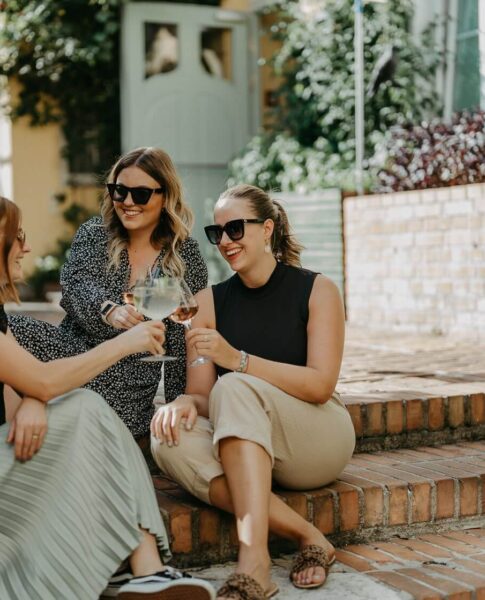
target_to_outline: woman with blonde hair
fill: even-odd
[[[235,273],[230,279],[198,293],[199,309],[187,338],[189,360],[199,354],[211,359],[212,363],[189,370],[186,392],[169,405],[159,408],[152,421],[152,453],[161,470],[203,501],[235,514],[239,544],[239,559],[236,572],[219,591],[218,597],[245,600],[262,600],[275,594],[278,588],[271,582],[268,531],[295,541],[300,548],[289,578],[297,588],[321,587],[335,555],[334,549],[318,529],[295,512],[271,491],[272,480],[287,489],[310,489],[322,486],[337,478],[351,457],[356,442],[351,417],[335,390],[342,357],[344,337],[344,313],[339,291],[333,282],[324,276],[301,268],[300,259],[301,246],[292,236],[285,210],[263,191],[253,186],[239,185],[224,192],[216,204],[214,214],[215,224],[205,228],[209,241],[216,245]]]
[[[164,566],[162,562],[170,558],[168,540],[145,461],[131,434],[113,410],[92,390],[76,389],[119,360],[134,352],[159,352],[164,339],[164,325],[160,322],[145,322],[79,356],[42,363],[20,347],[8,331],[3,302],[18,299],[14,284],[22,275],[21,259],[30,249],[20,225],[20,211],[13,202],[0,197],[0,407],[4,405],[3,393],[4,385],[14,388],[24,396],[9,425],[0,421],[0,599],[5,600],[96,600],[106,587],[111,575],[125,559],[129,560],[134,577],[119,589],[118,598],[164,600],[188,598],[192,600],[210,600],[215,596],[209,584]]]
[[[20,343],[42,361],[78,354],[93,347],[142,321],[143,317],[134,307],[124,302],[123,296],[149,268],[166,275],[183,276],[194,294],[207,285],[207,270],[197,243],[190,235],[192,212],[184,200],[180,181],[170,157],[161,149],[148,147],[135,149],[121,157],[112,168],[108,176],[100,217],[94,217],[80,227],[73,241],[69,256],[61,274],[62,296],[61,305],[67,313],[59,328],[22,316],[10,317],[9,322],[12,332]],[[153,401],[160,378],[160,363],[141,362],[138,356],[130,356],[121,361],[88,384],[90,388],[102,395],[137,438],[147,435],[153,411]],[[166,363],[164,371],[165,398],[169,402],[183,392],[185,384],[185,346],[183,326],[166,320],[166,353],[179,359]]]

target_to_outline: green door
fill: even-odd
[[[250,91],[250,64],[257,64],[249,55],[249,32],[253,25],[250,15],[199,5],[136,2],[127,4],[124,9],[122,25],[122,141],[124,151],[140,146],[158,146],[168,152],[174,161],[182,178],[187,199],[197,217],[194,233],[206,254],[207,248],[202,229],[208,218],[207,211],[208,199],[216,199],[225,186],[228,161],[241,150],[255,130],[258,118],[255,99],[255,90]]]

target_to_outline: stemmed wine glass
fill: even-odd
[[[136,283],[133,289],[133,300],[136,310],[152,320],[167,318],[173,314],[180,306],[180,288],[179,281],[176,277],[164,276],[154,278],[150,275]],[[178,359],[178,357],[173,357],[159,354],[141,358],[142,361],[149,362],[164,362]]]
[[[192,318],[197,314],[199,307],[197,302],[189,287],[183,278],[178,279],[178,283],[180,290],[180,303],[176,310],[169,316],[174,322],[182,324],[187,330],[191,329]],[[199,356],[187,365],[190,367],[207,364],[211,362],[211,360],[203,356]]]

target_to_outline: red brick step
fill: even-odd
[[[485,438],[485,393],[438,396],[421,392],[411,392],[400,390],[395,392],[377,391],[370,393],[353,394],[343,392],[342,397],[347,406],[355,428],[357,440],[356,452],[372,452],[378,450],[458,442],[464,440],[476,440]]]
[[[339,480],[324,488],[303,492],[276,491],[294,508],[307,519],[311,521],[336,544],[353,543],[374,539],[385,539],[395,534],[411,534],[424,531],[436,531],[445,527],[450,529],[471,525],[485,525],[485,441],[440,446],[435,448],[423,447],[355,455]],[[170,531],[173,549],[179,564],[205,564],[233,558],[237,548],[233,517],[202,504],[166,478],[155,475],[153,479],[157,492],[159,504]],[[274,551],[288,550],[288,546],[280,540],[273,540]]]
[[[446,530],[438,534],[430,534],[412,538],[393,537],[387,542],[379,542],[347,546],[337,551],[337,563],[332,571],[357,571],[377,580],[386,586],[409,594],[416,600],[436,600],[440,599],[467,600],[485,600],[485,528],[470,528],[460,531]]]

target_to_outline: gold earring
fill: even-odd
[[[269,254],[270,252],[271,254],[271,247],[269,243],[270,242],[266,242],[265,248],[264,249],[265,253]]]

